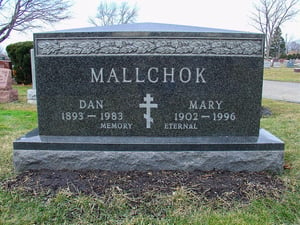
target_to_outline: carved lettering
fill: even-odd
[[[108,79],[107,82],[108,83],[112,82],[111,81],[111,78],[114,78],[115,79],[114,83],[119,83],[119,80],[118,79],[114,68],[112,68]]]
[[[132,129],[133,124],[131,123],[121,123],[115,122],[117,123],[100,123],[99,128],[102,129],[120,129],[118,130],[123,129]]]
[[[91,83],[96,83],[94,82],[98,83],[97,82],[103,83],[103,67],[102,69],[101,67],[99,71],[97,75],[94,68],[91,68]]]
[[[103,109],[103,100],[79,100],[79,108],[82,109]]]
[[[201,68],[201,72],[199,67],[198,69],[197,67],[196,72],[197,70],[196,75],[197,73],[196,79],[196,83],[201,83],[206,83],[205,78],[204,80],[203,74],[205,70],[205,68]],[[199,80],[199,78],[201,78],[201,82]]]
[[[179,77],[181,82],[183,83],[187,83],[190,82],[191,78],[191,70],[189,68],[185,67],[181,69],[179,73]],[[184,74],[187,74],[185,75],[186,77],[185,81],[184,79]],[[197,80],[198,78],[198,73],[197,75]],[[198,67],[197,69],[199,69]],[[185,71],[187,72],[184,72]],[[197,81],[196,82],[197,84]]]
[[[190,100],[189,107],[189,109],[196,110],[206,110],[213,109],[220,110],[222,105],[223,101],[221,101],[215,100],[217,101],[207,100],[208,101],[203,100],[198,102],[197,100],[194,101]]]
[[[163,83],[172,83],[179,82],[184,84],[189,82],[200,83],[206,83],[206,80],[204,78],[204,74],[205,68],[196,68],[192,69],[187,67],[182,67],[181,69],[175,70],[175,68],[169,68],[165,67],[161,69],[157,67],[152,67],[144,69],[141,69],[137,67],[133,69],[128,68],[124,67],[122,68],[112,68],[108,69],[102,68],[99,69],[91,68],[91,78],[90,83],[131,83],[133,82],[138,83],[142,83],[149,82],[155,84],[160,82]]]
[[[136,74],[136,83],[143,83],[146,81],[144,80],[140,80],[139,75],[139,68],[135,68]]]
[[[152,83],[157,83],[159,79],[157,75],[157,74],[159,70],[157,67],[151,67],[150,69],[149,67],[148,74],[148,80]],[[154,70],[156,71],[156,79],[152,79],[151,73],[153,69]]]
[[[169,82],[174,83],[174,68],[171,68],[171,72],[166,71],[170,69],[168,68],[163,68],[164,72],[164,81],[162,82],[166,83]],[[167,77],[171,77],[170,80],[172,81],[168,81]]]
[[[164,125],[164,129],[173,130],[197,130],[198,128],[196,123],[165,123]]]
[[[126,77],[127,73],[127,68],[122,68],[123,72],[123,83],[130,83],[133,81],[129,79],[127,81]]]

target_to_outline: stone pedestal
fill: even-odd
[[[108,137],[42,136],[38,135],[38,131],[34,130],[23,137],[14,142],[14,164],[17,171],[48,169],[58,170],[67,169],[73,170],[88,169],[95,169],[115,171],[124,171],[137,170],[141,171],[152,170],[200,170],[205,171],[214,170],[243,171],[263,171],[265,170],[280,173],[283,168],[283,162],[284,146],[283,142],[265,130],[261,128],[259,138],[246,137],[179,137],[175,138],[167,137]]]

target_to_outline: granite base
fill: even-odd
[[[77,170],[94,169],[120,171],[128,171],[137,170],[141,171],[150,170],[201,170],[205,171],[214,170],[245,171],[271,171],[277,173],[282,171],[283,165],[284,143],[280,140],[265,130],[261,129],[259,137],[255,141],[251,138],[233,137],[197,137],[187,138],[181,137],[177,138],[133,137],[79,137],[61,136],[57,137],[51,136],[40,136],[34,131],[19,139],[14,142],[14,164],[16,171],[20,172],[28,170],[50,169],[55,170],[60,170],[64,169]]]
[[[18,91],[14,89],[9,89],[11,90],[0,90],[0,103],[5,103],[14,101],[18,100]]]

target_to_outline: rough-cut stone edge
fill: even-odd
[[[243,171],[270,171],[281,174],[283,166],[283,156],[284,152],[282,150],[266,151],[212,151],[198,152],[194,151],[172,152],[148,152],[94,151],[68,151],[46,150],[41,151],[33,150],[14,150],[14,165],[17,172],[29,170],[36,170],[45,169],[58,170],[67,169],[74,170],[95,169],[117,171],[131,171],[135,170],[139,171],[156,170],[184,170],[188,171],[199,170],[205,171],[214,170]]]
[[[64,169],[77,170],[90,169],[94,169],[118,171],[128,171],[137,170],[141,171],[154,170],[201,170],[205,171],[212,170],[247,171],[271,171],[277,173],[281,173],[283,166],[284,143],[279,139],[262,128],[257,141],[252,141],[250,146],[242,144],[233,140],[230,141],[221,137],[217,138],[218,142],[214,141],[214,139],[202,137],[196,138],[168,138],[142,137],[138,138],[112,137],[74,137],[52,136],[54,137],[39,136],[37,130],[30,132],[14,142],[14,164],[16,171],[20,172],[32,169],[36,170],[45,169],[59,170]],[[155,146],[152,142],[156,142]]]

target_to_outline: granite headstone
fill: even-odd
[[[242,32],[186,26],[145,23],[81,29],[34,34],[39,129],[14,142],[14,155],[16,170],[22,170],[35,168],[72,169],[142,170],[155,169],[197,169],[208,170],[212,169],[245,170],[269,170],[280,171],[283,163],[283,143],[265,130],[260,130],[260,113],[263,71],[263,35]],[[55,157],[55,162],[49,159]]]
[[[11,71],[10,69],[0,68],[0,103],[12,102],[18,99],[18,91],[14,89],[12,89],[12,80]]]

